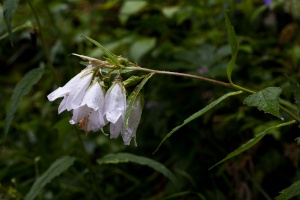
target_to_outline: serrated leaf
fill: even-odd
[[[119,63],[118,58],[118,57],[112,53],[107,49],[99,43],[91,38],[87,37],[89,36],[82,35],[83,37],[87,39],[91,42],[93,43],[101,49],[105,55],[110,59],[107,59],[117,66],[123,66]]]
[[[292,91],[293,92],[296,105],[297,105],[298,115],[300,115],[300,87],[298,83],[293,79],[289,77],[288,76],[289,83],[291,87]]]
[[[28,72],[17,84],[13,92],[11,99],[11,103],[8,111],[6,115],[4,133],[4,142],[5,142],[12,120],[18,104],[22,97],[28,93],[32,87],[34,85],[40,80],[43,74],[44,70],[45,69],[40,68],[36,68]]]
[[[57,176],[58,176],[65,171],[71,166],[72,166],[76,158],[68,156],[65,156],[61,158],[52,163],[45,173],[44,173],[39,177],[37,179],[34,183],[29,192],[26,194],[25,199],[26,200],[32,200],[37,196],[40,191],[46,184],[50,182]]]
[[[136,101],[136,99],[139,93],[146,83],[154,74],[155,73],[151,73],[145,77],[142,82],[138,85],[136,90],[133,92],[132,93],[128,98],[128,103],[129,101],[128,107],[127,107],[124,121],[125,123],[125,127],[128,128],[128,124],[131,111],[135,101]]]
[[[11,21],[16,10],[18,6],[19,0],[3,0],[3,16],[5,20],[7,27],[11,44],[13,47],[12,34],[11,25]]]
[[[269,87],[249,96],[244,99],[243,103],[249,106],[254,106],[258,108],[260,110],[273,115],[283,120],[283,119],[279,111],[279,95],[281,94],[282,90],[281,88],[277,87]]]
[[[144,157],[131,154],[127,153],[119,153],[115,154],[109,154],[100,159],[96,160],[99,165],[106,164],[114,164],[131,162],[136,163],[141,165],[145,165],[161,173],[167,177],[174,183],[176,184],[177,183],[177,179],[176,178],[171,171],[170,171],[162,164],[154,160]]]
[[[211,103],[202,109],[192,115],[186,119],[184,121],[182,124],[172,129],[163,139],[159,145],[154,152],[155,153],[159,149],[163,142],[175,132],[185,125],[192,121],[193,120],[199,117],[217,105],[228,97],[231,96],[236,95],[242,93],[242,91],[238,91],[236,92],[231,92],[224,95]]]
[[[294,120],[287,122],[283,123],[273,126],[270,127],[266,129],[258,134],[253,138],[248,141],[237,149],[230,153],[223,159],[219,162],[211,167],[209,170],[223,162],[235,156],[240,154],[256,144],[259,141],[267,134],[268,134],[270,130],[282,127],[282,126],[286,126],[295,123],[295,120]]]
[[[281,194],[274,199],[276,200],[287,200],[298,195],[300,195],[300,181],[297,181],[292,184],[292,185],[280,192]]]
[[[228,13],[228,11],[226,11],[225,14],[225,21],[227,30],[228,38],[231,48],[231,52],[232,56],[230,61],[229,62],[227,66],[227,72],[228,80],[231,82],[229,83],[233,83],[231,77],[232,72],[234,67],[237,55],[238,49],[238,44],[234,29],[234,27],[232,26],[230,21],[227,15]]]

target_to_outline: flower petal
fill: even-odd
[[[65,96],[67,93],[71,92],[74,87],[75,84],[76,86],[78,82],[87,71],[88,70],[82,70],[81,72],[74,77],[66,84],[62,87],[60,87],[55,90],[47,96],[47,97],[49,101],[53,101],[58,98],[61,97]]]
[[[70,93],[69,94],[67,99],[66,100],[66,107],[68,111],[69,111],[73,109],[79,108],[85,93],[91,81],[93,74],[89,74],[81,78],[77,83],[73,85]]]
[[[128,121],[128,127],[126,131],[124,126],[122,133],[122,137],[125,145],[129,145],[131,141],[132,138],[134,138],[135,144],[136,146],[136,131],[139,124],[142,113],[142,109],[141,96],[138,96],[132,107]]]
[[[120,117],[117,121],[116,123],[110,123],[110,137],[111,139],[115,138],[119,138],[118,137],[124,126],[124,118],[122,117]]]
[[[105,97],[104,112],[105,115],[107,120],[112,123],[114,124],[119,120],[121,116],[125,117],[126,105],[126,96],[124,87],[120,84],[122,83],[116,82],[112,87],[107,93]]]
[[[102,113],[103,112],[104,104],[105,93],[102,87],[98,81],[99,81],[99,78],[95,78],[93,81],[92,85],[90,87],[86,92],[82,101],[81,105],[86,105],[89,107],[95,109],[93,110],[97,110],[100,109]]]

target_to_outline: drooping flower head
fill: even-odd
[[[105,93],[100,83],[100,79],[98,77],[94,77],[95,69],[90,64],[86,69],[82,70],[79,74],[72,78],[67,84],[62,87],[60,87],[51,93],[47,96],[50,102],[58,98],[63,97],[63,99],[58,109],[58,114],[68,109],[68,111],[73,110],[73,115],[70,124],[78,124],[80,129],[84,130],[85,132],[102,130],[103,131],[102,127],[106,125],[107,123],[103,116],[104,100]]]
[[[59,114],[65,110],[71,111],[69,110],[75,109],[79,107],[81,103],[85,93],[91,82],[93,75],[93,69],[89,67],[83,70],[69,81],[66,85],[55,90],[47,96],[49,101],[53,101],[58,98],[62,97],[64,98],[60,104],[58,110]]]
[[[117,138],[121,132],[124,125],[124,121],[126,109],[126,91],[121,81],[117,78],[114,82],[113,84],[107,92],[105,96],[104,111],[104,115],[107,121],[110,122],[110,138]]]
[[[138,95],[132,107],[129,117],[128,121],[128,125],[127,129],[124,125],[124,129],[122,131],[122,137],[125,145],[130,145],[131,139],[134,139],[135,146],[137,146],[136,139],[136,131],[138,127],[141,117],[142,113],[143,101],[142,101],[143,99],[141,95]],[[127,107],[129,103],[130,102],[127,102]]]
[[[70,121],[71,124],[74,124],[79,123],[79,128],[83,130],[87,133],[90,131],[98,131],[100,128],[103,131],[102,127],[106,125],[107,123],[103,116],[104,101],[104,97],[105,93],[100,83],[100,79],[98,78],[94,78],[93,82],[87,90],[81,103],[79,108],[73,110],[73,116],[71,120]]]

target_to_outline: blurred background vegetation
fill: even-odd
[[[38,29],[37,23],[27,1],[20,1],[12,22],[12,28],[21,26],[20,30],[13,32],[13,47],[6,36],[7,30],[1,12],[0,41],[0,94],[1,116],[0,129],[4,133],[4,121],[14,87],[27,72],[34,68],[45,67],[45,72],[42,78],[22,100],[19,104],[0,156],[0,199],[21,199],[27,194],[36,178],[46,171],[53,162],[64,155],[71,155],[77,158],[73,166],[50,183],[39,193],[38,199],[208,199],[273,199],[282,190],[300,178],[299,167],[300,150],[294,139],[299,135],[299,128],[295,126],[274,131],[251,149],[240,155],[210,170],[209,168],[263,129],[277,122],[276,118],[250,107],[243,106],[243,95],[226,100],[211,111],[184,127],[167,139],[157,153],[152,153],[167,133],[189,116],[230,90],[221,86],[197,80],[156,74],[145,86],[145,106],[137,134],[137,146],[124,146],[121,138],[113,140],[99,132],[86,135],[81,133],[88,156],[93,168],[96,179],[92,178],[88,172],[84,152],[80,147],[80,143],[76,134],[77,128],[69,124],[70,113],[57,114],[57,108],[60,101],[48,102],[46,96],[52,91],[65,83],[83,69],[79,58],[69,55],[75,53],[102,59],[103,54],[97,47],[80,36],[86,35],[96,40],[115,54],[124,56],[142,66],[153,69],[176,71],[209,77],[227,82],[226,67],[231,55],[224,20],[224,10],[229,9],[231,22],[234,26],[240,46],[233,78],[236,83],[258,91],[269,86],[277,86],[283,89],[282,97],[287,100],[294,101],[285,74],[299,80],[300,54],[300,3],[296,0],[167,0],[163,1],[157,0],[88,0],[46,1],[30,0],[41,22],[42,30]],[[176,185],[169,181],[165,176],[146,166],[129,163],[98,165],[95,161],[108,153],[126,152],[150,158],[160,162],[173,172],[180,182]],[[45,53],[40,38],[42,32],[56,73],[55,78],[49,69]],[[56,77],[60,83],[56,85]]]

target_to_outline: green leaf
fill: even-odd
[[[103,52],[109,59],[111,62],[117,66],[121,66],[119,67],[123,66],[119,63],[118,58],[118,56],[117,56],[112,53],[107,49],[104,47],[99,43],[91,38],[87,37],[89,36],[82,35],[82,37],[83,37],[89,40],[89,41],[93,43],[100,48]]]
[[[106,164],[111,164],[126,163],[131,162],[136,163],[141,165],[145,165],[161,173],[167,177],[174,183],[176,184],[177,182],[177,180],[173,173],[168,170],[165,166],[158,162],[154,160],[144,157],[131,154],[127,153],[118,153],[116,154],[108,154],[102,158],[97,160],[97,162],[99,165]]]
[[[15,112],[18,104],[22,97],[28,93],[32,87],[34,85],[40,80],[43,74],[44,70],[45,69],[40,68],[36,68],[27,73],[17,84],[14,90],[11,98],[11,102],[10,107],[7,113],[5,121],[4,140],[4,144],[6,139],[6,138]]]
[[[14,28],[12,31],[12,33],[19,31],[23,29],[33,28],[33,26],[31,22],[29,21],[28,21],[23,24]],[[8,35],[9,37],[9,33],[7,33],[3,34],[1,37],[0,35],[0,40],[1,40],[7,37]]]
[[[281,88],[277,87],[269,87],[260,91],[245,98],[243,103],[249,106],[254,106],[258,108],[258,109],[270,114],[271,114],[283,120],[283,119],[279,111],[279,95],[281,94],[282,90]]]
[[[232,72],[234,67],[237,55],[238,49],[238,44],[235,33],[234,28],[231,24],[231,23],[227,15],[228,13],[228,11],[226,11],[225,14],[225,21],[227,29],[228,37],[229,42],[231,47],[231,51],[232,57],[227,66],[227,71],[228,81],[229,79],[230,83],[233,83],[231,77]]]
[[[140,81],[146,77],[144,76],[132,76],[130,77],[124,81],[123,80],[123,84],[126,88],[127,87],[131,86],[136,85],[140,82],[142,82]]]
[[[292,184],[292,185],[280,192],[281,194],[274,199],[276,200],[287,200],[300,194],[300,181],[297,181]]]
[[[159,149],[163,142],[175,132],[193,120],[199,117],[217,105],[228,97],[230,96],[237,95],[241,93],[242,93],[242,91],[239,91],[235,92],[231,92],[224,95],[211,103],[202,109],[192,115],[186,119],[184,121],[182,124],[172,129],[172,131],[167,134],[163,139],[159,145],[156,149],[153,154]]]
[[[132,92],[130,96],[128,98],[129,103],[127,109],[126,108],[125,120],[124,118],[125,123],[125,127],[128,128],[128,124],[131,111],[135,101],[136,101],[136,99],[139,93],[146,83],[154,74],[155,73],[151,73],[147,75],[139,85],[138,85],[136,90]]]
[[[12,47],[13,46],[12,35],[11,25],[11,21],[16,10],[18,6],[19,0],[3,0],[3,14],[7,27],[9,33],[9,37],[11,42]]]
[[[147,6],[148,2],[146,1],[144,1],[128,0],[124,2],[119,12],[119,17],[122,24],[125,24],[129,17],[129,16],[134,14],[138,12],[146,6]]]
[[[297,105],[298,115],[300,115],[300,87],[298,83],[293,79],[287,76],[288,79],[292,90],[293,92],[296,105]]]
[[[51,165],[44,174],[37,178],[30,190],[26,195],[25,198],[25,200],[32,200],[37,196],[40,191],[46,184],[50,182],[57,176],[58,176],[65,171],[71,166],[72,166],[76,158],[68,156],[64,156],[64,157],[58,159],[53,163]]]
[[[142,56],[152,49],[155,46],[156,40],[155,38],[142,38],[138,39],[131,45],[130,50],[130,54],[134,61],[139,62]]]
[[[282,126],[286,126],[292,124],[296,122],[297,121],[293,120],[288,122],[283,123],[273,126],[270,127],[261,132],[244,144],[237,149],[232,152],[229,154],[222,160],[216,164],[212,166],[209,170],[223,162],[239,154],[240,154],[246,150],[253,146],[259,141],[268,133],[270,132],[270,130],[282,127]]]

